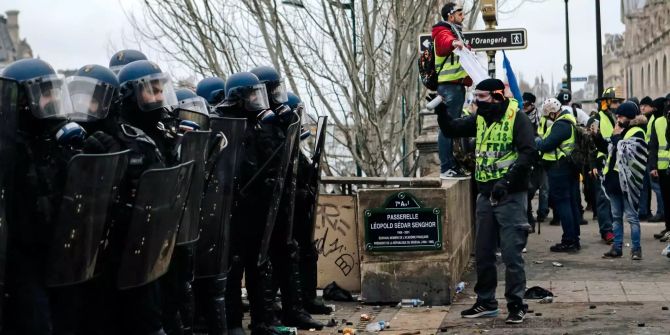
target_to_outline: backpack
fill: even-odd
[[[434,42],[431,40],[430,44],[427,50],[424,50],[422,55],[419,56],[418,63],[419,75],[423,84],[428,90],[435,91],[437,90],[438,82],[438,75],[441,71],[446,61],[442,65],[438,71],[435,67],[435,57]]]
[[[581,167],[589,164],[590,160],[591,154],[594,150],[594,144],[592,136],[587,131],[583,126],[572,125],[574,132],[574,148],[572,152],[569,157],[572,162],[576,167],[581,169]]]

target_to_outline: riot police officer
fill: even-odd
[[[111,316],[103,325],[103,333],[146,334],[165,334],[162,328],[159,286],[155,280],[167,271],[183,204],[179,199],[186,199],[190,178],[190,166],[179,164],[179,152],[175,150],[178,137],[174,120],[170,113],[177,100],[170,78],[155,63],[145,60],[138,60],[123,67],[118,75],[121,85],[120,116],[116,137],[122,146],[130,150],[129,164],[120,192],[120,201],[114,211],[113,226],[110,232],[107,263],[105,269],[107,308],[111,309],[102,313]]]
[[[269,108],[265,84],[261,83],[256,75],[248,72],[232,74],[227,80],[225,89],[226,97],[224,102],[218,105],[216,111],[221,116],[246,118],[247,124],[238,177],[240,189],[235,199],[231,227],[231,255],[240,262],[233,262],[226,291],[226,311],[229,333],[243,335],[242,324],[241,277],[245,273],[246,285],[249,299],[252,325],[252,334],[263,334],[271,332],[271,327],[278,324],[272,309],[273,299],[267,299],[269,291],[274,293],[271,286],[271,266],[267,256],[267,246],[263,248],[268,242],[274,220],[269,215],[276,200],[273,190],[276,185],[284,181],[279,177],[281,165],[284,150],[276,150],[276,127],[264,120]]]
[[[6,318],[11,321],[7,328],[19,333],[40,334],[69,334],[77,332],[81,283],[91,279],[100,240],[115,180],[122,163],[123,153],[99,156],[81,156],[82,153],[107,153],[117,148],[106,134],[96,130],[90,137],[78,122],[91,125],[106,118],[111,101],[119,89],[115,76],[102,67],[90,65],[80,69],[75,77],[67,83],[58,77],[50,65],[40,59],[26,59],[10,64],[2,74],[17,81],[21,86],[19,93],[22,103],[18,117],[19,139],[16,183],[23,191],[16,196],[15,215],[11,221],[8,271],[10,300],[8,310],[13,314]],[[78,103],[72,105],[68,86],[73,88],[73,96]]]
[[[113,73],[118,75],[121,69],[126,65],[132,62],[139,60],[146,60],[148,59],[145,54],[137,50],[129,49],[117,51],[110,59],[109,64],[109,68]]]
[[[290,127],[291,124],[300,122],[300,113],[303,109],[293,109],[286,105],[288,98],[285,83],[278,71],[268,66],[261,66],[251,70],[266,87],[271,108],[277,117],[277,122],[271,122],[275,131],[275,142],[277,147],[283,141],[293,140],[281,201],[277,213],[276,223],[273,229],[270,248],[273,267],[273,282],[280,287],[282,294],[282,324],[289,326],[293,326],[306,330],[314,328],[319,330],[323,328],[322,324],[312,319],[302,306],[302,296],[298,263],[298,248],[297,243],[293,238],[293,227],[298,157],[298,141],[295,127]],[[268,300],[275,297],[267,297]]]
[[[318,253],[314,244],[315,216],[318,193],[318,181],[320,177],[320,159],[325,141],[325,129],[318,128],[314,145],[314,150],[308,150],[302,145],[311,134],[309,130],[303,129],[301,133],[301,149],[298,153],[297,184],[293,223],[293,235],[298,247],[299,270],[300,274],[299,280],[302,294],[302,305],[307,312],[313,314],[330,314],[333,310],[324,304],[322,300],[317,299],[316,293],[317,289],[317,269]],[[299,96],[291,92],[287,92],[288,100],[286,104],[300,115],[304,113],[304,104]],[[326,117],[322,117],[323,121],[319,122],[320,126],[325,127]]]
[[[184,88],[176,90],[177,104],[172,114],[179,122],[177,134],[180,138],[181,154],[181,161],[194,159],[194,168],[191,187],[185,211],[181,220],[177,240],[170,264],[169,272],[161,278],[163,317],[163,322],[166,333],[171,334],[192,334],[194,317],[194,299],[192,286],[194,278],[194,258],[195,246],[198,236],[198,224],[200,216],[200,206],[205,180],[204,154],[207,149],[210,135],[208,130],[209,126],[209,109],[206,101],[190,90]],[[185,157],[189,154],[194,154],[193,157]]]

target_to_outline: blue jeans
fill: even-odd
[[[436,92],[444,99],[444,102],[447,107],[447,111],[452,118],[460,118],[465,100],[465,86],[456,84],[439,84]],[[445,136],[439,130],[438,139],[438,151],[440,162],[440,172],[443,173],[450,169],[456,168],[458,164],[455,160],[453,154],[453,148],[452,139]]]
[[[541,177],[541,182],[539,190],[538,206],[537,215],[540,217],[546,217],[549,213],[549,197],[548,182],[548,178],[546,170],[542,168]]]
[[[561,242],[565,244],[579,243],[581,215],[577,197],[579,194],[579,178],[577,173],[571,165],[565,159],[553,164],[547,171],[549,184],[549,195],[553,204],[554,214],[560,219],[563,233]]]
[[[601,180],[598,178],[593,178],[595,198],[596,200],[596,211],[599,228],[601,236],[603,236],[607,233],[613,231],[612,224],[612,213],[610,203],[605,194],[603,189],[601,185]]]
[[[641,217],[651,215],[650,207],[651,197],[650,188],[656,195],[657,205],[657,209],[656,213],[663,216],[664,212],[663,199],[661,193],[660,186],[657,180],[653,180],[650,176],[650,171],[648,168],[643,179],[643,187],[641,192],[639,208],[639,216]]]
[[[627,195],[610,195],[610,200],[613,222],[614,236],[615,234],[613,249],[622,250],[624,229],[623,228],[623,218],[624,216],[629,223],[631,228],[631,234],[632,250],[641,250],[640,239],[641,232],[640,231],[640,225],[638,213],[629,203],[625,198]]]

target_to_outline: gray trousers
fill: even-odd
[[[495,297],[497,282],[496,253],[499,241],[503,262],[506,266],[505,277],[505,292],[508,308],[520,309],[523,305],[523,297],[525,292],[526,280],[522,250],[526,245],[528,235],[530,228],[526,215],[527,205],[527,192],[517,192],[507,195],[496,207],[492,206],[488,197],[481,194],[478,195],[476,213],[476,234],[475,251],[477,278],[477,282],[474,289],[477,295],[477,302],[492,307],[498,306]]]

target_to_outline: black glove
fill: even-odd
[[[507,196],[508,192],[509,182],[506,180],[502,179],[495,183],[492,190],[491,194],[491,198],[496,201],[500,201],[502,200]]]
[[[97,131],[88,137],[84,140],[84,153],[91,154],[99,154],[120,151],[121,148],[118,142],[111,136],[101,131]]]

